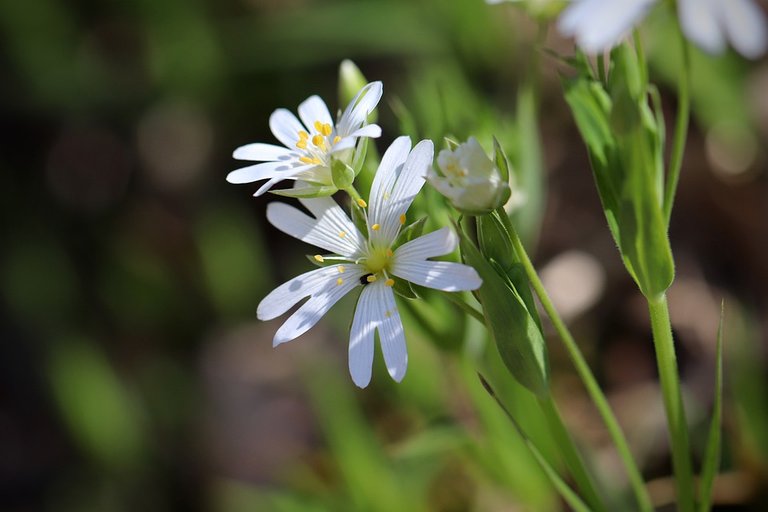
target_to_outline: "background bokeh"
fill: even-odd
[[[226,184],[233,148],[253,141],[273,142],[266,120],[275,107],[295,108],[307,95],[318,94],[337,109],[338,65],[351,57],[369,79],[384,80],[379,151],[400,133],[429,138],[478,136],[488,150],[494,133],[509,153],[528,201],[516,218],[548,286],[567,318],[624,425],[658,504],[669,503],[672,487],[664,420],[645,305],[623,268],[604,221],[584,150],[561,94],[560,77],[570,69],[545,49],[570,54],[570,44],[511,6],[490,7],[477,0],[164,0],[158,1],[0,0],[0,509],[11,511],[393,511],[550,511],[563,506],[507,421],[476,380],[478,361],[524,427],[554,461],[558,459],[531,397],[507,377],[481,327],[439,300],[404,305],[410,357],[409,372],[401,386],[390,382],[378,353],[372,386],[356,389],[346,371],[347,328],[354,297],[337,305],[327,319],[299,340],[272,350],[271,338],[280,321],[259,323],[255,305],[274,286],[309,267],[303,246],[265,224],[263,212],[270,197],[251,198],[256,186]],[[716,58],[693,52],[693,121],[670,233],[678,270],[670,301],[696,456],[699,461],[713,394],[714,344],[721,299],[726,301],[726,375],[723,474],[714,487],[719,510],[768,510],[768,263],[768,179],[765,142],[768,131],[768,61],[747,62],[732,54]],[[553,387],[567,420],[606,485],[626,488],[619,462],[557,340],[552,338]],[[675,77],[681,68],[666,9],[653,14],[643,33],[668,120],[675,115]]]

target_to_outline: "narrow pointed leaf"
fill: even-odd
[[[699,512],[706,512],[710,510],[713,483],[720,463],[721,443],[722,399],[723,357],[724,302],[721,306],[721,313],[717,337],[716,356],[715,390],[713,410],[700,480],[699,499]]]
[[[331,196],[339,190],[335,187],[331,186],[308,186],[303,188],[281,189],[271,189],[269,192],[273,194],[285,197],[298,198],[311,198]]]

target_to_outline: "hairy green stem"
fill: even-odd
[[[579,452],[572,437],[569,433],[555,404],[550,394],[545,398],[539,398],[538,402],[548,424],[550,430],[568,468],[578,487],[583,494],[585,499],[595,511],[607,511],[597,490],[593,479],[585,464],[583,458]]]
[[[576,342],[554,306],[535,269],[509,217],[502,210],[498,212],[502,219],[508,232],[514,249],[523,265],[529,280],[533,288],[565,347],[586,389],[606,426],[627,473],[640,511],[645,512],[652,512],[653,508],[650,497],[623,432],[607,400]]]
[[[668,226],[669,224],[676,191],[678,185],[687,135],[690,113],[690,93],[689,89],[690,73],[690,62],[688,42],[679,30],[678,30],[683,64],[683,68],[678,77],[678,102],[673,142],[666,180],[663,202],[664,217]]]
[[[651,320],[659,374],[667,419],[677,495],[677,509],[681,512],[692,512],[694,508],[694,484],[692,474],[688,434],[687,424],[680,386],[679,377],[666,295],[663,294],[656,298],[649,298],[648,303]]]

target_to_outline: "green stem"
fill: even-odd
[[[664,194],[663,208],[666,224],[669,225],[670,218],[680,174],[687,135],[690,113],[690,93],[689,89],[690,73],[690,61],[688,44],[682,33],[678,30],[683,63],[683,68],[678,77],[678,105],[675,126],[674,136]]]
[[[650,497],[623,432],[604,394],[600,388],[596,380],[573,337],[554,306],[537,273],[517,233],[508,216],[502,210],[498,212],[504,222],[514,249],[523,265],[529,280],[533,288],[563,343],[577,371],[606,426],[624,466],[635,494],[639,509],[643,512],[652,512],[653,510]]]
[[[483,314],[478,310],[464,301],[460,293],[452,292],[446,292],[442,294],[442,295],[451,302],[456,305],[465,312],[474,318],[483,325],[485,325],[485,318]]]
[[[502,402],[490,385],[482,375],[483,374],[477,373],[484,388],[500,407],[512,424],[542,469],[550,479],[557,490],[572,509],[576,512],[591,512],[591,510],[573,490],[563,480],[546,459],[527,435],[511,413]]]
[[[569,470],[586,500],[595,511],[606,511],[605,507],[585,463],[565,425],[552,398],[549,394],[546,398],[539,398],[538,402],[548,424],[549,428]]]
[[[350,196],[352,200],[360,206],[364,208],[367,204],[362,198],[356,189],[351,185],[343,190]]]
[[[657,363],[667,418],[677,494],[677,507],[680,512],[692,512],[694,508],[694,487],[692,473],[687,425],[679,381],[679,377],[666,295],[662,293],[659,297],[648,299]]]

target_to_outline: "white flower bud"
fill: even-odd
[[[465,143],[461,144],[454,150],[443,149],[438,155],[437,162],[442,175],[433,172],[427,177],[432,186],[451,201],[458,210],[468,214],[476,215],[490,212],[506,203],[510,196],[510,188],[508,183],[504,181],[494,163],[488,156],[475,138],[471,136]]]

